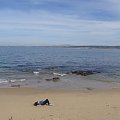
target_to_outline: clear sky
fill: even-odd
[[[0,46],[5,45],[60,45],[120,45],[120,0],[0,0]]]

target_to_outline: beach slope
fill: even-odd
[[[120,91],[119,89],[105,90],[97,91],[93,90],[75,91],[54,91],[44,90],[25,88],[1,88],[0,91],[0,120],[120,120]],[[50,102],[54,104],[53,106],[36,106],[38,107],[33,106],[33,103],[37,100],[42,100],[47,98],[51,101]]]

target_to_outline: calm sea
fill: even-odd
[[[95,81],[92,83],[98,82],[102,82],[98,84],[104,84],[113,83],[118,85],[120,82],[120,49],[104,49],[90,48],[86,48],[54,47],[0,47],[0,82],[1,86],[3,86],[11,84],[19,84],[28,85],[33,85],[36,81],[37,86],[44,86],[49,85],[49,87],[68,86],[80,86],[77,84],[82,82],[80,81],[84,80],[89,81],[83,84],[88,84],[88,82],[90,86],[90,81]],[[99,73],[94,75],[86,76],[68,75],[66,74],[76,70],[88,70],[99,71]],[[48,79],[53,77],[56,76],[60,76],[61,82],[60,80],[58,83],[54,83],[50,82],[47,85],[48,81],[45,79]],[[92,86],[92,85],[89,87],[93,87],[96,85]]]

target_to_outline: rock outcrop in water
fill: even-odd
[[[91,74],[101,73],[97,71],[87,70],[79,70],[77,71],[73,71],[70,73],[83,76],[93,75]]]
[[[46,81],[50,81],[57,82],[61,79],[58,77],[54,77],[50,79],[46,79]]]

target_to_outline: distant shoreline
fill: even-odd
[[[93,48],[106,49],[120,49],[120,46],[68,46],[71,48]]]
[[[120,49],[120,46],[105,46],[99,45],[101,46],[93,45],[79,46],[65,45],[55,45],[51,46],[53,45],[49,46],[27,46],[22,45],[18,46],[0,46],[1,47],[58,47],[59,49],[59,47],[63,48],[61,47],[66,48],[91,48],[104,49]]]

